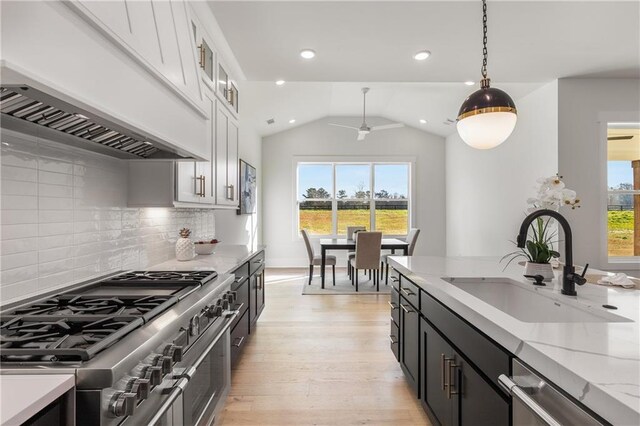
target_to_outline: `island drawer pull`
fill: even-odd
[[[393,303],[392,302],[388,301],[389,306],[393,309],[391,310],[395,310],[398,309],[398,306]]]
[[[455,363],[455,359],[449,359],[445,362],[448,362],[448,374],[449,378],[448,383],[448,388],[447,395],[448,399],[452,399],[452,395],[456,395],[460,394],[460,390],[455,388],[454,389],[455,373],[455,368],[460,367],[460,365]],[[453,369],[453,375],[452,372],[452,367]]]
[[[391,344],[397,344],[398,342],[396,338],[394,341],[395,336],[391,335],[389,336]]]
[[[406,314],[411,313],[415,312],[415,311],[411,309],[406,307],[406,306],[401,303],[400,304],[401,308],[405,311]]]
[[[410,296],[414,296],[415,294],[415,293],[411,291],[404,288],[401,289],[401,290],[405,295]]]

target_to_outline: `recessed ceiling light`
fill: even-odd
[[[476,83],[473,81],[465,81],[465,83],[464,84],[468,86],[472,86]]]
[[[425,124],[428,122],[424,119],[420,119],[419,121],[421,124]]]
[[[296,120],[294,119],[290,119],[289,122],[291,124],[295,123]]]
[[[431,53],[430,51],[425,50],[417,52],[414,56],[414,59],[420,61],[426,60],[426,59],[430,57]]]
[[[283,80],[277,80],[275,83],[276,85],[281,86],[285,84],[285,81]]]
[[[309,49],[305,49],[300,52],[300,56],[305,59],[310,59],[314,58],[316,54],[314,50]]]

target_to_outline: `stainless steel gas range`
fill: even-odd
[[[230,380],[230,348],[229,327],[243,306],[236,304],[236,294],[230,290],[233,276],[219,276],[215,271],[175,272],[152,271],[148,272],[128,272],[78,286],[60,294],[4,308],[0,315],[0,373],[8,374],[72,373],[76,375],[76,424],[81,425],[100,426],[113,425],[210,425],[229,392]]]

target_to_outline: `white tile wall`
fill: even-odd
[[[215,234],[214,211],[189,209],[127,208],[127,167],[124,161],[2,129],[1,133],[0,250],[0,303],[6,303],[122,269],[141,269],[174,257],[174,245],[180,227],[189,227],[196,236],[211,237]]]

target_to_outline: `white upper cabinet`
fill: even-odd
[[[238,128],[237,123],[228,110],[221,102],[218,102],[216,124],[216,204],[223,206],[238,206]]]

